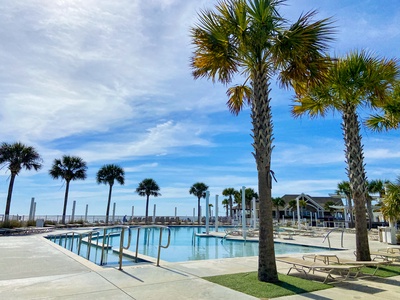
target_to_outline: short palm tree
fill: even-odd
[[[311,85],[318,83],[323,72],[319,71],[327,65],[322,53],[327,49],[327,43],[331,38],[331,28],[329,19],[312,22],[315,12],[303,14],[293,25],[287,26],[288,21],[280,15],[278,8],[285,0],[221,0],[216,3],[215,10],[203,10],[198,14],[199,23],[191,29],[192,42],[195,48],[191,62],[194,78],[206,78],[226,84],[231,83],[235,74],[247,77],[243,84],[228,88],[228,109],[236,115],[248,104],[251,108],[254,154],[258,172],[258,182],[260,221],[258,275],[259,281],[278,282],[273,239],[271,160],[273,136],[272,116],[270,102],[270,81],[276,74],[283,86],[287,87],[300,81],[306,81]]]
[[[348,206],[348,207],[350,214],[350,228],[353,228],[354,226],[353,209],[351,192],[350,183],[347,181],[342,181],[337,184],[337,188],[335,192],[338,195],[344,195],[346,199]]]
[[[161,196],[160,192],[159,194],[160,188],[156,182],[156,181],[150,178],[147,178],[140,182],[137,188],[136,189],[136,193],[138,193],[140,197],[141,196],[145,196],[146,198],[146,204],[145,219],[145,223],[148,224],[148,215],[149,201],[149,197],[152,196],[156,197]]]
[[[299,204],[301,215],[301,217],[304,218],[304,211],[307,206],[307,201],[303,199],[301,199],[299,200]]]
[[[30,170],[33,169],[37,172],[42,166],[42,160],[39,154],[33,147],[25,145],[19,142],[11,144],[3,142],[0,147],[0,165],[6,166],[10,172],[10,180],[7,197],[6,203],[5,214],[5,221],[9,221],[9,216],[11,204],[12,195],[15,179],[22,169]]]
[[[386,185],[386,191],[382,204],[381,211],[384,217],[389,220],[391,226],[397,222],[400,218],[400,177],[398,177],[395,183],[389,182]]]
[[[66,186],[64,200],[62,219],[62,224],[65,224],[67,204],[68,200],[70,183],[72,181],[81,180],[85,180],[87,176],[86,172],[87,170],[87,164],[82,158],[75,156],[64,155],[61,159],[55,159],[53,163],[52,167],[49,171],[49,175],[54,179],[60,179],[65,180]]]
[[[226,188],[222,191],[222,195],[228,197],[229,203],[229,211],[230,213],[229,215],[232,219],[233,215],[233,197],[235,193],[235,189],[233,188]]]
[[[201,218],[201,207],[200,202],[201,198],[205,198],[206,196],[206,191],[207,191],[209,187],[204,183],[200,182],[198,182],[194,184],[190,187],[189,194],[192,194],[197,197],[198,201],[198,223],[200,226]]]
[[[226,216],[227,218],[229,214],[228,210],[229,212],[230,203],[229,199],[224,199],[222,202],[223,207],[226,209]]]
[[[273,205],[276,209],[276,217],[279,222],[280,215],[279,210],[280,207],[284,207],[286,203],[285,202],[283,198],[279,197],[274,197],[276,198],[272,198]]]
[[[360,123],[358,119],[358,109],[364,107],[372,109],[381,107],[386,103],[390,101],[393,87],[397,80],[400,72],[396,61],[377,57],[365,51],[355,51],[342,58],[334,60],[326,75],[325,81],[321,84],[298,92],[296,102],[293,111],[294,116],[300,116],[307,113],[310,117],[320,116],[324,117],[328,111],[338,111],[342,116],[342,125],[344,136],[347,171],[355,207],[356,223],[356,254],[357,260],[370,260],[370,254],[365,209],[367,190],[366,174],[364,166],[364,157],[360,131]]]
[[[115,181],[117,181],[119,184],[124,185],[125,173],[123,168],[117,165],[112,164],[108,164],[100,168],[96,175],[96,180],[98,184],[108,184],[109,186],[108,203],[107,201],[106,218],[105,223],[108,224],[111,199],[112,193],[112,189]]]

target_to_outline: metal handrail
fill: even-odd
[[[121,229],[120,243],[119,254],[119,270],[122,270],[122,265],[123,249],[129,249],[131,241],[131,228],[128,226],[122,226]],[[127,246],[124,246],[124,241],[125,229],[128,229],[128,241]]]
[[[343,249],[343,243],[344,229],[342,228],[332,228],[334,229],[330,230],[324,238],[322,242],[323,244],[328,237],[328,241],[329,249],[331,249],[331,245],[329,236],[331,232],[341,229],[342,232],[341,237],[341,246]]]
[[[136,249],[135,259],[137,263],[138,256],[139,244],[140,235],[140,231],[142,228],[145,229],[159,228],[160,229],[160,233],[158,249],[157,262],[157,266],[159,266],[159,262],[160,258],[161,248],[168,248],[170,244],[170,240],[171,232],[170,228],[168,226],[160,225],[143,225],[145,226],[133,227],[138,230],[137,234]],[[166,245],[162,245],[162,235],[163,229],[167,229],[168,231],[168,241]]]

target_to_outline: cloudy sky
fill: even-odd
[[[65,186],[61,180],[52,180],[48,174],[54,159],[65,154],[79,156],[88,163],[88,179],[71,183],[68,212],[72,211],[72,201],[76,200],[76,214],[84,214],[87,203],[91,214],[105,214],[108,186],[96,184],[95,174],[103,164],[116,163],[126,170],[125,186],[114,186],[113,197],[118,215],[130,214],[133,205],[137,215],[144,215],[145,200],[133,192],[143,178],[153,178],[160,185],[162,197],[151,198],[150,207],[157,204],[157,214],[173,215],[176,206],[180,216],[192,215],[198,200],[187,192],[193,183],[200,181],[209,185],[212,199],[225,188],[257,187],[257,175],[251,146],[249,109],[244,110],[239,116],[230,115],[226,106],[226,86],[205,80],[193,80],[189,65],[192,49],[188,29],[196,23],[196,14],[202,9],[211,7],[218,1],[156,0],[83,0],[22,0],[0,2],[0,141],[12,143],[18,141],[35,147],[45,160],[40,172],[22,171],[16,179],[10,214],[28,214],[31,196],[37,203],[36,215],[61,215]],[[275,139],[272,166],[278,181],[273,187],[273,196],[303,192],[313,196],[325,196],[334,191],[338,182],[346,180],[344,147],[338,114],[315,120],[293,119],[290,114],[292,91],[282,91],[274,82],[271,93]],[[312,9],[318,9],[317,18],[332,17],[337,27],[336,40],[332,43],[331,53],[339,56],[356,49],[366,49],[386,58],[399,57],[400,41],[400,13],[397,0],[326,0],[322,1],[290,0],[281,9],[282,15],[293,22],[303,13]],[[367,175],[369,179],[395,179],[400,173],[400,148],[399,131],[377,134],[362,128]],[[4,168],[0,170],[0,215],[4,212],[10,173]]]

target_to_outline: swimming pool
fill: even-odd
[[[258,256],[258,241],[238,241],[214,237],[206,237],[196,236],[196,233],[202,233],[206,231],[206,227],[182,226],[169,227],[171,231],[169,248],[161,249],[160,260],[171,262],[182,262],[194,260],[202,260],[239,257]],[[114,265],[118,263],[118,254],[110,250],[106,252],[106,256],[101,255],[101,247],[88,247],[88,243],[82,243],[78,248],[78,242],[69,237],[51,239],[56,243],[86,258],[95,263],[103,265]],[[140,230],[139,240],[137,244],[137,231],[138,227],[130,227],[132,233],[131,240],[131,246],[127,249],[135,254],[137,246],[139,254],[155,258],[157,258],[160,233],[160,228],[144,228]],[[275,242],[275,255],[299,253],[314,253],[327,250],[326,248],[296,245]],[[113,229],[106,243],[114,249],[118,249],[120,241],[119,233]],[[123,265],[132,264],[132,258],[123,257]],[[167,244],[168,236],[164,234],[162,240],[163,245]],[[230,227],[220,227],[218,231],[223,232]],[[128,230],[126,230],[125,237],[125,241],[127,241],[128,235]],[[103,237],[98,236],[101,242]],[[211,226],[209,230],[215,230]]]
[[[196,233],[201,233],[205,231],[205,227],[181,226],[177,227],[171,227],[171,239],[169,247],[161,250],[161,259],[170,262],[180,262],[194,260],[201,260],[225,258],[254,256],[258,256],[258,242],[252,241],[247,242],[223,239],[215,237],[202,237],[193,235]],[[152,257],[157,257],[159,234],[159,229],[153,229],[146,234],[141,234],[140,238],[139,253]],[[312,253],[326,251],[326,248],[304,246],[275,242],[275,253],[278,255],[282,254],[301,253]],[[218,231],[223,232],[227,227],[220,227]],[[163,242],[166,243],[166,237],[163,237]],[[132,245],[130,250],[135,251]],[[211,227],[211,230],[215,229]]]

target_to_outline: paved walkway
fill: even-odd
[[[116,267],[100,267],[64,249],[45,239],[40,235],[31,235],[27,236],[0,236],[0,299],[135,299],[139,300],[158,299],[172,300],[181,299],[258,299],[206,281],[200,277],[224,274],[253,271],[257,271],[257,257],[233,258],[202,261],[192,261],[181,263],[162,263],[160,267],[146,263],[130,266],[125,266],[121,272]],[[277,298],[281,299],[400,299],[400,275],[386,279],[369,277],[335,284],[334,288],[313,293]],[[354,234],[346,234],[344,246],[347,250],[339,252],[340,257],[353,258],[355,239]],[[316,238],[295,236],[290,242],[322,246],[322,238]],[[332,234],[331,241],[333,247],[340,246],[340,234]],[[371,250],[387,247],[386,245],[375,241],[370,241]],[[279,272],[286,273],[290,265],[277,263]]]

